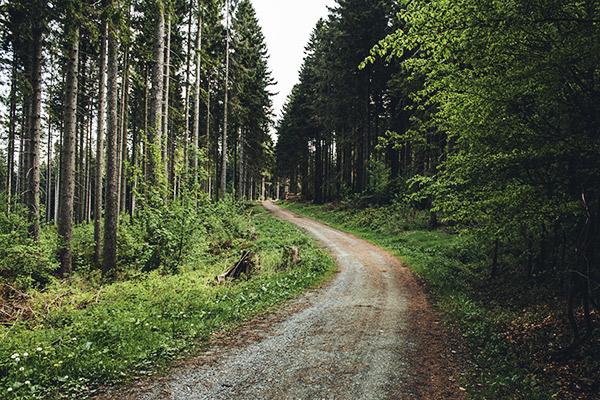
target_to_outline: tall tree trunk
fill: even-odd
[[[190,8],[188,26],[187,46],[186,65],[185,100],[184,103],[184,117],[185,123],[183,136],[184,144],[183,148],[184,152],[184,175],[187,179],[186,173],[189,165],[189,154],[188,156],[189,149],[190,113],[189,111],[190,107],[191,74],[192,42],[192,37],[193,5],[191,3]]]
[[[129,78],[128,74],[129,64],[129,46],[125,46],[124,53],[123,72],[123,76],[121,88],[121,95],[118,101],[119,105],[117,123],[117,190],[118,192],[117,199],[121,199],[122,187],[122,176],[124,169],[123,147],[126,141],[126,106],[128,94],[128,82]],[[119,207],[118,212],[120,215],[121,209],[121,203],[119,202]]]
[[[238,200],[242,200],[243,196],[243,187],[244,165],[244,149],[245,145],[244,140],[244,129],[240,128],[239,146],[240,148],[239,165],[238,188]]]
[[[140,153],[139,132],[137,129],[133,129],[132,136],[132,143],[131,164],[136,171],[139,164]],[[132,178],[130,194],[129,205],[129,213],[131,217],[135,217],[136,198],[136,194],[138,178],[138,174],[134,173]]]
[[[225,4],[226,9],[225,12],[227,19],[227,43],[225,53],[225,94],[223,123],[223,134],[221,160],[221,200],[225,201],[225,197],[227,193],[227,110],[229,90],[229,44],[231,32],[229,26],[229,0],[227,0]]]
[[[205,167],[207,175],[206,192],[209,193],[209,198],[211,198],[211,183],[210,158],[210,129],[211,115],[210,111],[211,103],[211,77],[207,76],[207,93],[206,116],[206,123],[205,146],[205,152],[206,160]]]
[[[168,139],[169,133],[168,129],[169,125],[169,102],[170,70],[171,32],[171,20],[170,16],[167,16],[166,38],[165,53],[164,82],[164,95],[163,100],[162,123],[163,140],[162,147],[162,159],[164,163],[164,169],[165,177],[169,177],[168,168]]]
[[[17,187],[15,192],[16,200],[20,203],[24,203],[24,193],[26,182],[26,177],[28,166],[29,152],[28,141],[30,120],[29,116],[31,113],[31,95],[25,95],[23,101],[23,106],[19,148],[19,161],[17,181],[16,183]]]
[[[146,65],[145,72],[144,111],[144,138],[140,142],[141,165],[142,171],[142,176],[146,182],[149,180],[149,174],[148,170],[149,158],[150,157],[148,149],[149,129],[149,122],[150,114],[149,109],[150,97],[149,90],[150,84],[149,69]]]
[[[60,167],[60,198],[59,207],[58,230],[61,245],[59,251],[61,266],[60,271],[63,276],[72,274],[72,251],[71,244],[72,236],[75,175],[75,157],[77,118],[78,69],[79,63],[79,28],[77,24],[69,25],[70,39],[68,54],[68,61],[66,75],[66,89],[63,143],[61,148]]]
[[[222,201],[225,201],[226,197],[226,186],[227,150],[227,139],[228,117],[228,96],[229,74],[230,43],[229,0],[226,0],[226,16],[227,20],[226,27],[226,57],[225,80],[224,113],[224,119],[222,141],[221,173],[220,192]]]
[[[87,56],[83,50],[80,55],[80,64],[79,69],[80,73],[79,84],[78,117],[78,137],[77,137],[79,144],[76,148],[76,178],[75,213],[77,223],[83,222],[84,217],[85,179],[85,170],[84,165],[85,149],[84,149],[86,133],[86,120],[85,105],[87,98],[85,91],[87,83]]]
[[[14,159],[15,151],[16,115],[16,101],[17,79],[17,65],[18,59],[13,53],[13,60],[11,81],[10,102],[9,127],[9,135],[7,161],[7,175],[6,180],[8,199],[8,211],[10,214],[11,210],[13,189]]]
[[[31,82],[32,91],[31,100],[31,109],[29,129],[29,141],[28,145],[29,161],[27,166],[25,203],[29,210],[29,218],[32,223],[31,228],[32,237],[37,241],[39,240],[39,205],[40,183],[40,147],[41,125],[41,87],[42,79],[41,75],[42,69],[42,28],[38,25],[33,31],[33,35],[31,67]]]
[[[127,129],[128,121],[129,87],[129,81],[127,81],[126,88],[126,96],[124,106],[125,111],[123,115],[122,126],[122,139],[120,153],[121,151],[120,164],[117,166],[120,172],[119,197],[119,213],[124,213],[126,208],[127,182],[127,175],[128,171],[126,167],[126,163],[128,159],[128,131]]]
[[[51,192],[52,184],[51,186],[52,176],[51,162],[52,160],[52,123],[51,118],[48,118],[48,129],[47,152],[47,157],[46,196],[46,221],[48,224],[51,220],[53,213],[51,213],[52,197]],[[52,81],[51,84],[52,87]]]
[[[62,149],[57,155],[58,160],[57,175],[55,182],[55,197],[54,202],[55,200],[54,217],[55,225],[59,225],[58,224],[60,209],[60,182],[62,174],[61,170],[62,156],[61,154],[63,146],[64,128],[64,120],[59,129],[59,149]]]
[[[96,174],[95,178],[96,186],[96,193],[94,207],[94,238],[95,244],[94,259],[97,266],[99,266],[102,252],[101,224],[102,214],[103,184],[104,144],[104,131],[106,100],[105,96],[106,76],[106,39],[107,31],[106,23],[103,23],[100,55],[99,64],[99,83],[98,106],[97,129],[96,166]]]
[[[161,162],[162,148],[161,150],[162,138],[162,113],[164,89],[164,50],[165,46],[164,37],[165,30],[164,11],[164,5],[162,0],[154,0],[155,13],[153,59],[154,65],[153,64],[151,79],[152,83],[150,113],[150,126],[148,140],[150,148],[149,167],[150,183],[154,188],[158,183],[160,174],[159,169]]]
[[[125,203],[127,188],[127,169],[125,163],[128,157],[128,146],[127,148],[128,130],[129,86],[130,82],[129,76],[130,52],[129,47],[125,47],[125,52],[123,72],[123,89],[121,101],[121,105],[120,132],[120,136],[119,159],[117,166],[118,170],[119,200],[119,214],[124,212],[125,208]]]
[[[24,150],[24,141],[26,118],[22,117],[21,130],[19,137],[19,148],[18,153],[19,157],[18,164],[16,167],[17,175],[15,181],[14,203],[21,202],[22,200],[22,193],[24,182],[23,174],[24,168],[24,157],[25,159]],[[25,108],[22,113],[25,114]],[[23,104],[24,107],[27,104]]]
[[[92,169],[91,165],[92,157],[92,146],[93,138],[92,140],[93,126],[93,107],[90,102],[89,109],[89,119],[88,134],[87,143],[86,166],[86,211],[85,220],[88,225],[91,219],[92,207]]]
[[[109,22],[108,39],[107,74],[107,123],[106,150],[107,154],[106,167],[106,194],[105,207],[104,238],[102,272],[105,277],[113,278],[116,271],[116,249],[118,222],[118,177],[117,164],[118,150],[117,146],[118,124],[118,97],[117,93],[118,89],[117,76],[118,65],[117,54],[117,34],[115,21]],[[114,0],[111,0],[111,4],[114,8]]]
[[[198,196],[198,160],[199,148],[200,104],[201,100],[200,95],[200,88],[201,82],[200,78],[201,68],[201,52],[202,26],[201,3],[199,0],[198,5],[198,24],[195,49],[196,77],[195,76],[194,110],[194,114],[192,142],[193,150],[191,157],[192,157],[192,172],[193,180],[192,185],[194,192],[195,199],[197,208]]]

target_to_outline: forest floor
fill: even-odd
[[[464,390],[459,386],[464,364],[460,341],[444,332],[440,319],[431,308],[423,291],[412,274],[394,257],[380,248],[354,236],[266,202],[263,206],[278,217],[301,227],[331,252],[339,266],[339,273],[329,284],[289,303],[283,310],[255,320],[233,333],[214,337],[210,346],[195,359],[183,362],[161,378],[152,378],[114,396],[120,399],[266,399],[305,398],[333,399],[464,398]]]

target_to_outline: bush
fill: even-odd
[[[52,235],[42,234],[38,245],[29,237],[29,229],[30,225],[27,221],[26,210],[19,206],[9,214],[6,208],[6,198],[1,198],[0,203],[4,209],[0,210],[0,284],[10,284],[20,291],[25,291],[30,288],[42,286],[50,280],[58,266],[53,254],[56,247]]]

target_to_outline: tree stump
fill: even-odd
[[[248,251],[245,251],[242,256],[241,259],[224,273],[216,277],[217,282],[221,283],[229,279],[240,279],[243,274],[248,281],[252,272],[259,264],[260,259],[259,254]]]
[[[300,262],[300,251],[299,247],[293,246],[284,246],[283,249],[282,264],[282,268],[286,269],[292,267]]]

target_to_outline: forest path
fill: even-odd
[[[140,399],[403,399],[456,399],[462,397],[454,367],[451,346],[429,306],[426,297],[410,272],[394,257],[382,249],[354,236],[302,216],[265,201],[262,206],[278,217],[300,227],[331,252],[340,267],[339,274],[328,285],[290,303],[287,313],[281,311],[278,317],[267,317],[240,332],[246,337],[243,343],[219,345],[206,352],[197,361],[177,367],[168,376],[134,396]]]

